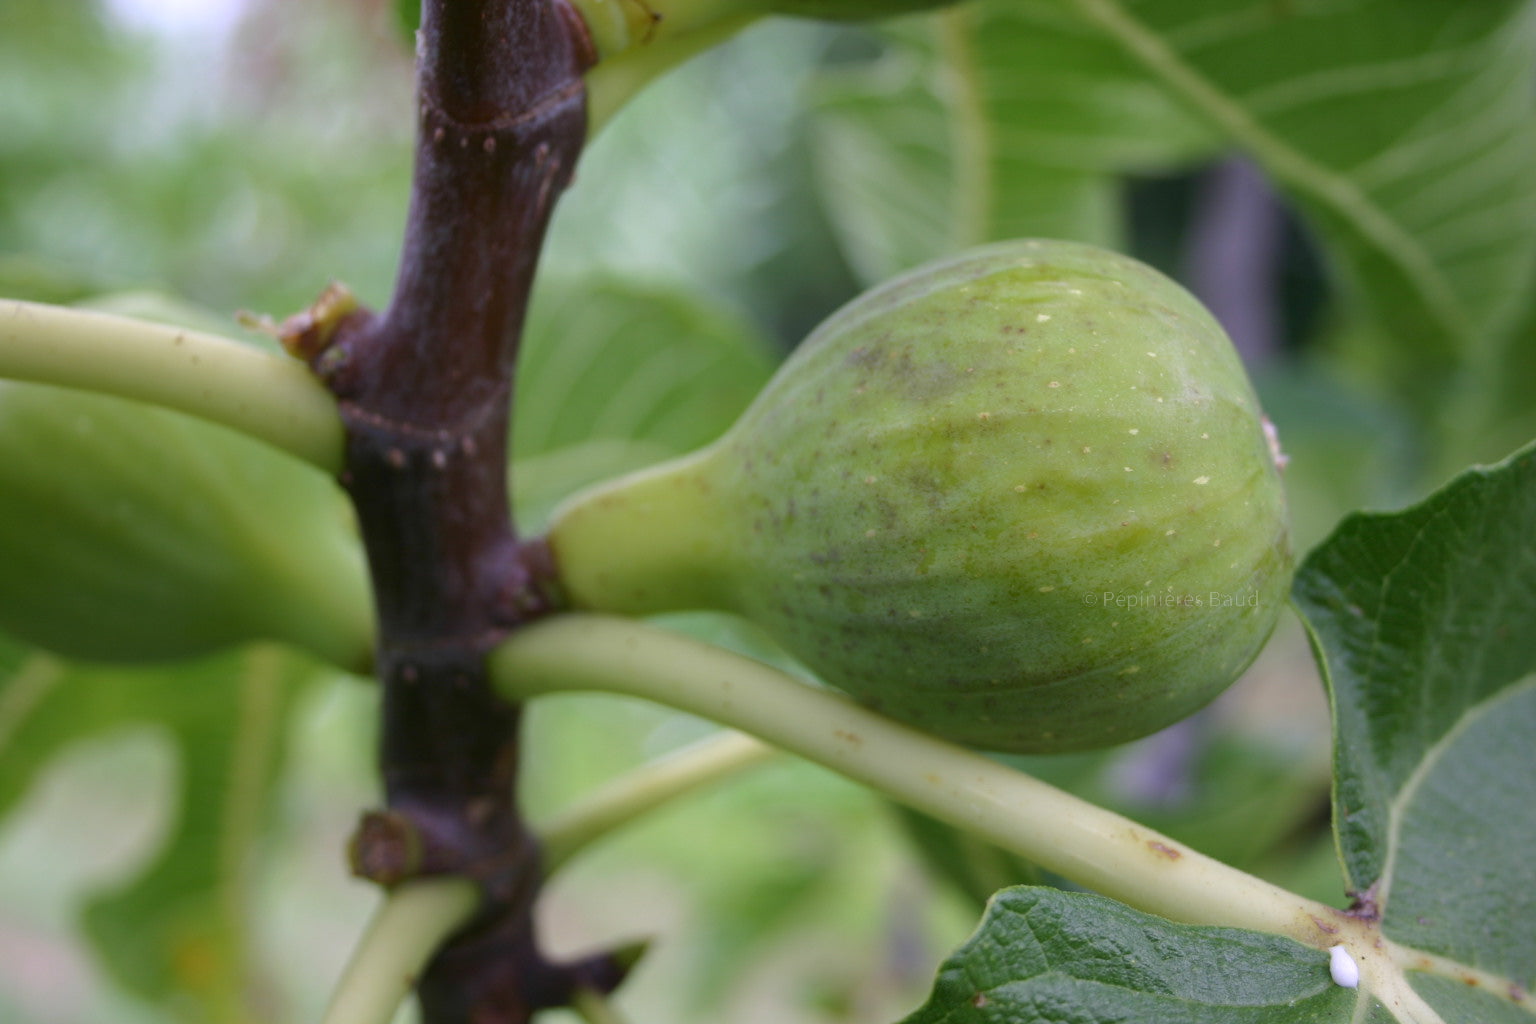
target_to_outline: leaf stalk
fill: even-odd
[[[516,632],[491,657],[492,680],[508,698],[525,699],[543,693],[592,690],[638,697],[725,724],[868,785],[916,809],[968,831],[1103,894],[1178,922],[1247,928],[1287,936],[1321,950],[1360,927],[1345,911],[1306,899],[1204,855],[1175,840],[973,752],[924,734],[748,658],[632,620],[589,613],[550,617]]]
[[[199,331],[103,313],[16,300],[0,300],[0,377],[91,391],[154,404],[239,431],[289,453],[327,472],[336,473],[342,464],[343,431],[336,400],[301,363],[272,352]]]

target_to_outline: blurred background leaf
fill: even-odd
[[[985,0],[878,28],[771,20],[653,84],[593,140],[554,223],[536,291],[514,441],[519,522],[532,527],[571,489],[707,442],[728,425],[779,356],[862,284],[956,246],[1013,234],[1053,234],[1116,244],[1190,284],[1234,334],[1292,459],[1287,478],[1300,550],[1320,540],[1347,509],[1401,504],[1469,458],[1496,459],[1535,433],[1536,317],[1531,302],[1532,3],[1421,0],[1171,1]],[[62,302],[127,290],[184,296],[230,332],[238,308],[284,316],[339,277],[375,306],[389,296],[408,188],[412,99],[409,6],[390,0],[207,2],[174,25],[131,0],[5,0],[0,5],[0,293]],[[567,951],[637,934],[661,936],[623,998],[638,1020],[890,1021],[921,1000],[938,959],[973,927],[975,897],[1032,869],[928,836],[939,870],[916,853],[905,824],[878,798],[812,767],[784,762],[671,808],[581,857],[548,893],[543,928]],[[217,765],[196,785],[174,782],[176,743],[139,732],[134,739],[69,745],[39,775],[0,749],[0,784],[18,787],[0,839],[0,1015],[23,1024],[173,1020],[179,1000],[121,999],[66,932],[94,890],[214,892],[192,861],[151,862],[159,837],[221,815]],[[1325,705],[1298,627],[1285,624],[1258,665],[1189,736],[1031,769],[1319,896],[1338,898],[1330,844],[1313,805],[1326,739]],[[340,850],[357,810],[371,801],[372,689],[335,678],[306,687],[291,706],[288,758],[249,884],[250,975],[215,974],[262,1020],[313,1019],[374,895],[346,878]],[[628,767],[699,737],[707,725],[628,701],[562,696],[532,708],[525,799],[539,815]],[[137,847],[85,871],[81,815],[119,823],[125,800],[142,825]],[[143,688],[102,686],[137,717],[178,721]],[[105,938],[133,904],[127,896],[89,918]],[[685,628],[751,646],[734,625],[696,619]],[[140,956],[166,964],[170,932],[147,930]],[[163,994],[142,971],[117,972],[141,995]]]
[[[521,529],[539,530],[555,503],[576,489],[702,446],[724,433],[771,374],[777,355],[755,326],[731,308],[673,284],[652,284],[601,275],[584,278],[545,278],[531,306],[520,358],[513,430],[514,492]]]
[[[262,973],[249,955],[253,918],[251,875],[256,859],[281,840],[272,812],[276,781],[282,772],[288,720],[295,696],[316,674],[305,661],[273,647],[256,648],[181,665],[131,669],[73,665],[0,639],[0,813],[13,811],[54,758],[85,741],[138,726],[165,740],[174,758],[172,810],[152,853],[130,872],[88,898],[80,924],[113,980],[136,995],[174,1008],[180,1018],[191,1021],[246,1021],[264,1018]],[[97,822],[107,840],[124,819],[120,808]],[[63,1013],[88,1005],[78,994],[60,993]]]
[[[1212,152],[1217,139],[1121,50],[1062,3],[1025,0],[968,3],[894,28],[879,55],[832,70],[818,88],[815,131],[818,173],[825,208],[864,283],[872,284],[942,254],[989,241],[1032,236],[1072,238],[1118,248],[1128,240],[1119,187],[1120,174],[1165,172]]]

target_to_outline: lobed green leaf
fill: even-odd
[[[976,935],[942,965],[930,1001],[904,1020],[906,1024],[1054,1024],[1134,1021],[1138,1024],[1250,1024],[1348,1021],[1354,993],[1331,982],[1327,954],[1287,939],[1233,929],[1178,925],[1098,896],[1046,888],[1018,887],[996,894]]]
[[[1536,447],[1528,447],[1496,467],[1471,469],[1427,500],[1402,512],[1352,515],[1301,565],[1293,597],[1305,617],[1332,702],[1335,730],[1335,829],[1348,884],[1389,939],[1485,973],[1461,986],[1491,990],[1494,1000],[1516,1000],[1536,987],[1536,895],[1536,806],[1529,789],[1536,763],[1530,738],[1536,734],[1536,550],[1529,529],[1536,516]],[[1426,982],[1421,992],[1451,1020],[1471,1020],[1446,986]]]

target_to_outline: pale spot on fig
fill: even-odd
[[[1196,485],[1202,486],[1208,484],[1210,481],[1210,476],[1203,475],[1195,478],[1192,482]]]
[[[1272,462],[1278,470],[1284,471],[1290,460],[1281,447],[1278,432],[1274,425],[1265,415],[1261,420],[1261,424],[1270,453]]]

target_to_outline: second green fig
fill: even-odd
[[[914,271],[856,299],[811,334],[724,438],[694,454],[578,495],[558,513],[548,535],[570,600],[575,607],[634,614],[705,608],[735,612],[756,623],[827,682],[880,711],[941,736],[991,750],[1041,752],[1096,748],[1144,736],[1196,710],[1228,686],[1256,656],[1283,606],[1292,562],[1277,456],[1237,354],[1209,313],[1177,284],[1135,260],[1079,244],[1029,240],[986,247]]]
[[[262,639],[290,643],[346,669],[362,669],[371,657],[372,619],[361,549],[343,496],[325,475],[261,443],[184,415],[116,398],[32,384],[0,382],[0,631],[70,658],[116,663],[179,660]]]

